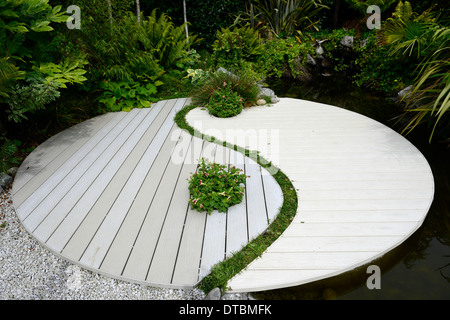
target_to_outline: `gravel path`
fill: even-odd
[[[23,229],[12,204],[10,188],[0,193],[0,300],[133,300],[200,300],[206,298],[202,290],[183,290],[148,287],[109,278],[83,269],[60,258],[44,248]]]

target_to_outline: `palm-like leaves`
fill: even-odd
[[[430,11],[426,11],[420,15],[414,12],[409,2],[406,1],[405,3],[401,2],[398,4],[392,18],[389,18],[383,26],[382,35],[383,42],[390,44],[392,49],[390,53],[395,54],[400,53],[404,55],[412,56],[414,52],[418,59],[430,41],[434,31],[436,30],[436,25],[434,16]]]

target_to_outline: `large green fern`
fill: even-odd
[[[177,26],[172,22],[167,14],[163,13],[157,17],[157,9],[154,9],[148,17],[142,20],[138,41],[143,45],[145,50],[152,52],[159,63],[165,69],[177,68],[177,64],[184,64],[186,56],[185,53],[192,44],[196,43],[196,36],[191,34],[188,42],[185,36],[185,24]]]

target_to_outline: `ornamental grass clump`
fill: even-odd
[[[229,207],[242,202],[246,181],[246,177],[242,170],[233,166],[228,169],[227,165],[206,162],[204,158],[202,158],[198,168],[197,172],[192,175],[189,181],[189,190],[191,196],[189,200],[192,209],[195,209],[200,212],[207,212],[209,215],[214,210],[221,212],[226,212]]]

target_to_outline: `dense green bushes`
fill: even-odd
[[[86,62],[82,59],[70,56],[61,57],[59,49],[61,38],[54,33],[54,25],[59,23],[66,22],[67,18],[60,6],[52,7],[44,0],[9,1],[0,0],[0,64],[1,68],[0,77],[0,85],[1,89],[0,100],[1,109],[0,114],[0,134],[7,134],[7,121],[20,122],[30,114],[44,108],[50,102],[59,97],[61,88],[66,88],[67,83],[80,83],[86,80],[83,69]]]

